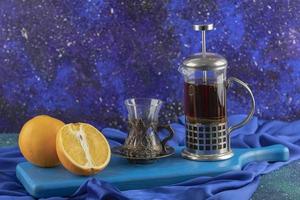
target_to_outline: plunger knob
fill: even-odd
[[[213,30],[214,27],[213,24],[206,24],[200,25],[196,24],[198,25],[193,25],[193,29],[196,31],[202,31]]]
[[[202,31],[202,53],[206,53],[206,34],[205,34],[206,32],[204,31],[213,30],[214,27],[213,24],[206,24],[204,25],[193,25],[193,29],[196,31]]]

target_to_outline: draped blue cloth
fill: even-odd
[[[258,186],[260,175],[268,173],[280,167],[300,158],[300,120],[292,122],[272,121],[266,121],[253,118],[247,125],[233,132],[231,136],[232,147],[243,148],[248,148],[273,145],[274,144],[282,144],[288,147],[290,151],[290,159],[286,162],[281,162],[269,163],[264,161],[260,162],[253,162],[248,164],[240,171],[233,171],[219,175],[215,177],[200,177],[174,185],[160,187],[148,189],[138,190],[120,191],[108,183],[100,180],[90,179],[83,184],[72,196],[67,198],[61,197],[53,197],[48,199],[105,199],[109,200],[116,199],[141,199],[145,200],[160,199],[175,199],[179,200],[188,199],[190,200],[195,199],[220,199],[229,200],[233,199],[245,200],[250,198]],[[18,163],[25,161],[17,147],[0,148],[0,200],[18,199],[22,200],[33,199],[25,190],[21,184],[17,179],[15,173],[15,168]],[[119,145],[123,143],[127,134],[118,130],[109,128],[101,130],[109,140],[111,146]],[[185,132],[184,131],[184,118],[180,117],[178,123],[173,123],[172,127],[177,134],[169,144],[173,146],[179,145],[180,146],[184,145]],[[245,117],[244,115],[234,115],[229,118],[229,123],[233,124],[237,123]]]

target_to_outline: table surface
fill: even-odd
[[[253,195],[252,200],[270,200],[270,194],[272,194],[272,200],[290,200],[299,199],[300,195],[300,161],[296,161],[271,173],[265,175],[261,177],[260,185],[257,190]],[[0,134],[0,147],[17,145],[18,134]]]

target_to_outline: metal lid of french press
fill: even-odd
[[[200,53],[194,54],[186,58],[183,62],[184,67],[187,68],[194,69],[198,69],[207,71],[212,70],[219,70],[223,69],[227,67],[227,60],[222,56],[218,54],[214,53],[206,52],[206,31],[213,30],[213,24],[208,24],[204,25],[193,25],[193,29],[196,31],[201,31],[202,33],[202,52]]]

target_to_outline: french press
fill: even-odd
[[[253,116],[255,108],[255,101],[252,92],[246,83],[234,77],[231,77],[226,80],[227,60],[221,55],[214,53],[206,52],[206,31],[213,30],[213,24],[206,25],[194,25],[193,27],[195,31],[202,31],[202,52],[194,54],[188,57],[183,61],[183,65],[179,67],[179,70],[184,77],[184,111],[186,118],[185,129],[186,127],[186,147],[182,152],[182,157],[193,160],[223,160],[234,156],[230,146],[230,133],[234,130],[244,126]],[[251,98],[251,109],[247,117],[238,124],[228,128],[227,120],[226,105],[226,90],[234,81],[244,87],[248,92]]]

